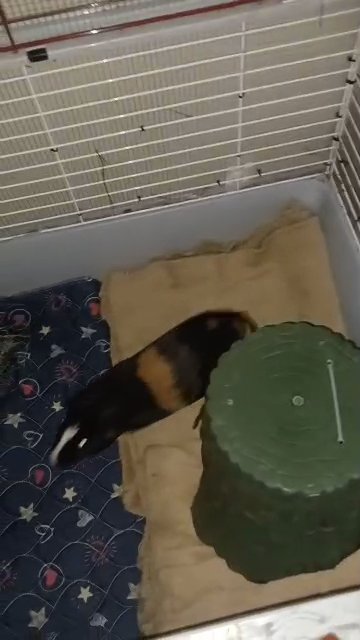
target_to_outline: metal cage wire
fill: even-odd
[[[230,11],[205,20],[126,37],[109,37],[96,43],[83,40],[80,48],[49,52],[49,61],[22,64],[15,61],[0,68],[0,145],[1,167],[0,239],[122,215],[189,200],[208,197],[299,177],[324,174],[333,182],[358,234],[360,210],[360,11],[359,0],[290,0],[245,11]]]

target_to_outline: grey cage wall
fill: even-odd
[[[359,0],[296,0],[284,2],[242,3],[244,7],[220,7],[217,11],[149,25],[146,18],[164,9],[164,2],[95,2],[81,6],[80,1],[2,0],[14,39],[56,39],[45,45],[47,60],[30,62],[23,46],[17,55],[8,52],[6,28],[2,25],[0,67],[1,200],[0,205],[0,239],[5,239],[22,234],[89,222],[182,202],[311,175],[324,174],[334,184],[357,232],[360,207],[360,85],[359,73],[360,11]],[[111,21],[125,21],[124,14],[144,26],[118,32],[107,29]],[[61,39],[82,28],[91,38]],[[166,2],[168,12],[194,3]],[[54,12],[38,18],[45,5]],[[65,12],[55,14],[55,4]],[[31,10],[34,17],[21,20]]]

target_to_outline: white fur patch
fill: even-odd
[[[59,441],[51,453],[49,457],[50,463],[53,467],[57,464],[58,458],[60,452],[67,443],[77,434],[79,430],[79,426],[73,425],[75,426],[70,426],[66,428]]]
[[[86,443],[88,440],[89,439],[86,438],[82,439],[78,445],[78,448],[82,448]]]

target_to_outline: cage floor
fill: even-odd
[[[41,638],[48,640],[70,640],[93,637],[110,640],[137,638],[136,608],[139,573],[136,565],[138,548],[142,535],[142,520],[125,511],[121,502],[121,469],[116,445],[99,455],[81,463],[71,470],[56,473],[48,465],[47,455],[58,426],[63,418],[67,399],[92,378],[110,366],[108,327],[99,314],[99,282],[92,279],[83,279],[36,292],[0,300],[0,317],[2,328],[9,327],[28,337],[26,345],[18,355],[9,380],[2,379],[1,393],[0,456],[0,635],[3,640],[27,639],[41,629]]]

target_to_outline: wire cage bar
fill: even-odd
[[[85,223],[186,201],[209,197],[294,178],[323,175],[332,181],[357,233],[360,213],[360,6],[358,0],[289,0],[225,9],[200,21],[184,20],[170,28],[91,40],[82,39],[79,47],[50,48],[44,61],[30,62],[20,55],[0,66],[0,161],[1,167],[0,240],[23,234]],[[63,15],[90,10],[72,0],[55,3]],[[19,24],[19,7],[25,10],[27,2],[18,0],[6,14],[12,23]],[[115,2],[98,2],[95,13],[111,11]],[[30,1],[33,11],[45,3]],[[50,8],[46,20],[53,19]]]
[[[176,18],[187,18],[225,9],[237,7],[254,2],[259,0],[197,0],[6,0],[0,0],[0,24],[3,28],[0,32],[0,53],[12,52],[40,45],[79,39],[92,34],[109,33],[156,23],[165,23]]]

